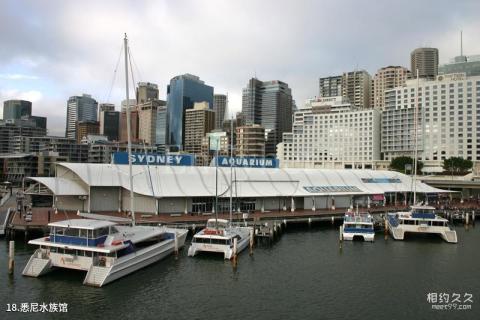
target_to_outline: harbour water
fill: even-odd
[[[384,240],[383,234],[377,233],[375,243],[344,242],[340,251],[338,239],[338,228],[327,224],[309,227],[296,227],[289,225],[279,240],[271,245],[258,245],[251,256],[245,251],[239,256],[237,269],[220,256],[201,256],[189,258],[185,247],[177,259],[173,256],[102,288],[82,286],[84,273],[60,269],[40,278],[22,277],[21,272],[33,250],[21,240],[16,241],[16,268],[14,277],[7,275],[7,259],[8,245],[6,241],[0,240],[0,294],[2,306],[1,319],[52,318],[77,319],[324,319],[480,319],[480,225],[467,230],[457,225],[458,244],[448,244],[434,236],[409,238],[404,241]],[[427,298],[429,294],[438,294],[460,294],[462,302],[471,293],[473,302],[470,310],[434,310]],[[68,313],[20,313],[6,312],[7,304],[38,303],[60,302],[68,304]]]

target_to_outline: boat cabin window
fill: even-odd
[[[79,229],[66,228],[64,232],[64,235],[67,236],[73,236],[78,237],[79,235]]]
[[[447,224],[443,221],[432,221],[432,226],[444,226]]]
[[[64,235],[65,228],[59,227],[52,227],[51,232],[51,233],[59,235]]]
[[[93,238],[95,238],[95,239],[109,234],[109,228],[107,227],[103,227],[105,228],[101,228],[93,230]]]

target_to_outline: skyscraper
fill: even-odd
[[[324,77],[319,79],[319,96],[322,97],[332,97],[341,96],[342,94],[342,76],[331,76],[329,77]]]
[[[131,142],[138,142],[139,138],[139,115],[138,111],[136,107],[131,107],[130,110],[131,137]],[[120,126],[119,130],[120,138],[120,142],[128,142],[127,122],[126,107],[120,114]]]
[[[243,126],[236,127],[236,156],[252,156],[261,157],[265,156],[265,147],[266,149],[265,140],[265,130],[262,126],[255,124],[251,125]]]
[[[152,83],[148,82],[139,82],[136,91],[136,98],[137,104],[138,104],[144,103],[151,100],[157,100],[159,97],[159,92],[157,84]]]
[[[118,141],[119,139],[120,112],[111,110],[113,111],[104,111],[100,112],[100,134],[107,136],[108,140],[113,141]]]
[[[99,122],[95,121],[78,121],[77,124],[77,143],[81,142],[83,138],[87,137],[89,135],[98,135],[99,133]]]
[[[167,87],[168,132],[168,143],[171,150],[182,150],[184,143],[184,115],[186,110],[193,108],[194,102],[208,102],[211,109],[213,105],[213,87],[207,85],[196,76],[189,74],[185,74],[171,78],[170,83]]]
[[[209,108],[208,102],[202,102],[200,103],[195,103],[193,109],[187,109],[185,112],[185,139],[184,150],[189,153],[200,154],[202,150],[202,140],[208,132],[214,129],[215,121],[215,114],[213,110]]]
[[[160,100],[156,99],[152,99],[147,101],[143,103],[138,104],[137,109],[138,107],[139,129],[139,140],[143,141],[145,144],[152,145],[156,145],[157,123],[157,112],[159,107],[166,105],[165,101]]]
[[[276,80],[263,82],[253,77],[242,91],[242,113],[245,118],[246,125],[258,124],[264,128],[266,137],[265,152],[266,156],[276,156],[276,145],[282,141],[282,133],[291,131],[292,123],[292,99],[291,90],[286,83]]]
[[[115,109],[115,105],[110,103],[102,103],[98,104],[98,118],[100,121],[101,113],[104,111],[114,111]]]
[[[385,90],[389,90],[394,88],[403,86],[410,75],[410,72],[407,68],[399,66],[388,66],[378,70],[373,79],[372,84],[373,84],[371,98],[371,107],[379,109],[383,109],[385,105]]]
[[[360,108],[369,108],[370,106],[371,76],[367,71],[363,70],[358,70],[360,71],[355,71],[343,73],[342,78],[342,96],[348,99],[351,104],[355,107]]]
[[[166,144],[167,132],[168,124],[167,107],[168,106],[164,105],[163,106],[159,106],[157,109],[156,124],[156,144],[157,146],[161,146],[164,148]]]
[[[437,48],[417,48],[411,52],[411,71],[413,78],[416,78],[416,70],[419,69],[419,78],[429,78],[433,79],[437,76],[438,72],[439,57],[439,53]]]
[[[213,106],[213,110],[215,113],[215,129],[220,129],[223,127],[223,123],[225,119],[225,114],[227,106],[227,96],[223,94],[214,94]]]
[[[459,73],[464,73],[468,76],[480,76],[480,55],[466,56],[461,55],[454,58],[448,63],[443,64],[439,66],[438,70],[438,74],[442,75],[446,74]]]
[[[67,106],[66,136],[67,138],[71,138],[73,139],[77,138],[77,122],[88,121],[97,121],[97,112],[98,104],[96,100],[91,97],[91,95],[84,94],[81,96],[73,96],[68,99]]]
[[[4,121],[5,120],[14,119],[21,119],[22,116],[31,116],[32,114],[32,102],[24,100],[6,100],[8,101],[4,101],[3,116]]]

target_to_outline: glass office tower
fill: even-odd
[[[167,143],[171,151],[183,150],[184,140],[184,118],[185,110],[193,108],[195,102],[209,102],[209,108],[213,108],[213,87],[207,85],[196,76],[189,74],[184,74],[171,79],[170,83],[167,87],[167,101],[168,123],[168,132]]]

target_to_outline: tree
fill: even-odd
[[[464,174],[468,172],[473,166],[473,162],[472,161],[467,159],[463,159],[462,157],[451,157],[449,158],[444,160],[443,165],[444,170],[450,174]]]
[[[409,172],[413,172],[414,163],[413,162],[413,158],[408,156],[403,156],[392,159],[389,168],[392,170],[404,173],[405,174],[406,174],[408,170]],[[421,173],[421,169],[423,168],[423,164],[422,162],[417,160],[417,174]]]

